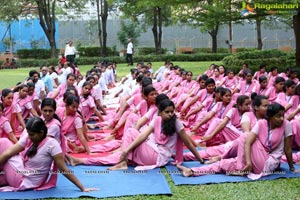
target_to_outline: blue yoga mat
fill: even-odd
[[[60,174],[56,188],[54,188],[42,191],[32,191],[34,190],[18,192],[0,192],[0,199],[21,199],[53,198],[64,198],[93,197],[97,198],[114,197],[145,194],[149,195],[162,194],[170,195],[172,194],[166,179],[159,169],[155,169],[146,171],[136,171],[130,166],[128,170],[120,171],[107,171],[105,166],[78,166],[74,167],[69,167],[79,179],[85,187],[99,188],[99,191],[86,192],[82,192],[71,182]]]
[[[168,165],[166,166],[167,172],[171,177],[175,185],[186,185],[207,184],[214,184],[230,182],[239,182],[254,181],[244,176],[228,176],[224,174],[214,174],[204,175],[196,177],[186,177],[182,176],[178,169],[173,165]],[[291,173],[289,170],[288,164],[286,163],[281,163],[281,169],[277,172],[271,175],[263,177],[257,180],[272,180],[280,178],[300,178],[300,174],[298,173]],[[192,167],[197,167],[202,165],[198,162],[194,161],[192,162],[185,162],[184,161],[183,166],[191,168]],[[298,169],[299,167],[295,165],[295,168]]]

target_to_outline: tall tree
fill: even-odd
[[[98,35],[100,50],[100,55],[105,56],[106,56],[107,52],[106,53],[107,41],[107,27],[108,9],[108,4],[107,0],[96,0],[97,12],[98,30]]]
[[[55,34],[56,30],[55,23],[55,6],[56,0],[51,1],[51,2],[47,0],[36,0],[39,18],[40,24],[49,42],[51,50],[51,57],[54,58],[56,57],[56,43]]]
[[[121,28],[119,32],[117,33],[118,37],[119,40],[124,47],[125,49],[128,43],[128,39],[130,38],[131,39],[133,44],[138,45],[138,37],[140,37],[141,32],[141,28],[138,24],[133,22],[129,22],[121,21]]]
[[[55,35],[56,29],[55,25],[57,9],[66,14],[68,14],[68,12],[71,8],[77,11],[81,11],[87,1],[88,0],[16,0],[18,1],[3,0],[1,3],[6,6],[1,6],[0,10],[1,16],[0,14],[1,19],[11,20],[11,21],[20,19],[18,17],[24,17],[33,16],[37,15],[39,19],[40,24],[48,40],[51,50],[51,57],[56,57],[56,40]]]
[[[57,56],[56,53],[56,40],[55,35],[56,29],[55,25],[56,17],[56,12],[57,8],[60,8],[60,11],[66,14],[72,9],[76,11],[81,11],[85,6],[85,2],[86,4],[87,0],[35,0],[37,7],[40,24],[49,42],[51,50],[51,57],[54,58]],[[29,2],[29,4],[33,5],[35,4],[31,4],[32,0],[23,0]]]
[[[207,32],[211,36],[212,40],[212,52],[215,53],[217,52],[217,37],[220,25],[227,23],[231,21],[235,13],[231,11],[231,0],[205,0],[201,1],[195,0],[191,0],[184,3],[180,3],[174,6],[173,13],[176,19],[180,20],[183,23],[185,23],[195,27],[200,27],[201,32]]]
[[[134,21],[142,24],[145,29],[148,25],[152,26],[151,30],[152,30],[156,52],[159,55],[162,51],[162,44],[163,26],[167,26],[171,24],[171,9],[169,1],[165,0],[158,1],[148,0],[138,1],[140,0],[119,0],[119,5],[120,9],[124,14],[124,18],[129,18]]]

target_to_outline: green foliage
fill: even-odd
[[[138,45],[138,39],[140,36],[142,30],[139,25],[138,23],[134,22],[129,22],[121,21],[121,28],[119,32],[117,33],[119,41],[122,43],[125,48],[126,48],[128,41],[128,39],[131,39],[134,45]]]
[[[193,52],[196,53],[212,53],[212,49],[210,48],[193,48]],[[229,52],[228,48],[218,48],[217,51],[217,53],[229,53]]]
[[[173,62],[186,61],[186,62],[201,61],[219,61],[231,54],[227,53],[211,53],[207,54],[203,53],[204,54],[188,54],[166,55],[145,55],[133,56],[134,62],[162,62],[166,60],[169,60]],[[108,57],[85,57],[81,56],[78,58],[76,58],[76,62],[80,65],[93,65],[100,61],[104,61],[122,63],[126,63],[125,57],[114,56]],[[50,59],[19,59],[18,62],[18,66],[21,67],[28,67],[45,65],[49,66],[50,65],[57,65],[59,59],[53,58]]]
[[[260,65],[263,64],[267,65],[268,69],[269,68],[273,66],[277,66],[279,71],[284,71],[287,67],[292,66],[290,67],[295,67],[295,55],[292,53],[287,53],[275,49],[271,50],[259,51],[260,50],[242,52],[230,55],[224,58],[222,61],[225,66],[237,72],[240,70],[243,63],[247,63],[248,64],[250,69],[254,71],[258,70]]]
[[[8,38],[3,39],[3,41],[2,41],[4,46],[6,50],[9,49],[10,49],[10,45],[12,44],[13,45],[17,43],[14,41],[14,38],[11,39],[7,37]]]
[[[36,59],[47,59],[51,57],[51,50],[49,49],[20,49],[16,51],[19,58],[24,59],[31,59],[29,58]],[[57,48],[57,55],[59,51]]]
[[[21,6],[19,1],[3,0],[1,0],[0,13],[0,20],[1,20],[9,22],[16,20],[18,20],[19,16],[21,15],[22,11],[24,8],[21,3]]]
[[[47,59],[19,59],[17,62],[18,67],[25,68],[41,66],[45,65],[47,66],[52,65],[56,66],[58,62],[58,59],[54,58],[49,58]]]
[[[39,42],[36,40],[32,40],[30,43],[32,49],[37,49],[38,48]]]
[[[79,51],[80,56],[87,57],[95,57],[100,55],[101,49],[102,48],[104,47],[84,47],[82,46],[78,48],[78,53]],[[114,56],[118,55],[118,52],[112,48],[108,47],[106,47],[106,51],[108,56]]]
[[[139,47],[138,49],[138,53],[139,55],[143,55],[156,54],[156,49],[153,47]],[[167,50],[166,48],[162,48],[162,54],[164,54],[168,51]]]
[[[258,49],[254,48],[236,48],[236,53],[248,51],[255,51]]]

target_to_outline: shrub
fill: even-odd
[[[134,62],[155,62],[169,60],[173,62],[174,61],[219,61],[223,59],[225,56],[231,55],[228,53],[224,54],[220,53],[215,54],[209,53],[211,54],[187,54],[165,55],[167,54],[161,55],[144,55],[134,56]],[[126,59],[124,55],[124,57],[115,56],[107,57],[87,57],[79,56],[81,57],[75,59],[76,62],[80,65],[93,65],[100,61],[105,61],[110,62],[114,61],[118,63],[126,63]],[[57,65],[59,59],[58,58],[55,58],[51,59],[19,59],[18,62],[18,66],[23,67],[40,66],[45,65],[49,66],[50,65]]]
[[[212,53],[211,48],[193,48],[193,52],[196,53]],[[228,48],[218,48],[217,51],[217,53],[229,53],[229,52]]]
[[[139,47],[138,50],[138,55],[143,55],[156,54],[156,50],[155,47]],[[160,49],[162,50],[162,54],[165,54],[167,51],[167,49],[165,48]]]
[[[81,47],[77,49],[79,50],[78,51],[80,55],[80,56],[87,57],[96,57],[100,55],[101,49],[100,47]],[[117,56],[118,54],[118,52],[109,47],[106,47],[107,56]]]
[[[22,59],[23,58],[28,59],[26,58],[41,59],[47,59],[51,57],[51,50],[49,49],[20,49],[16,51],[18,52],[17,53],[18,57]],[[58,48],[57,51],[57,55],[59,51],[59,49]]]
[[[255,51],[258,49],[254,48],[236,48],[236,53],[242,52]]]
[[[229,68],[235,71],[235,73],[239,71],[240,70],[243,63],[247,63],[250,69],[254,71],[258,70],[260,65],[263,64],[267,65],[268,70],[271,66],[276,66],[280,72],[284,71],[288,66],[295,67],[295,57],[296,56],[291,53],[287,54],[289,53],[282,52],[278,50],[268,50],[262,51],[254,50],[256,51],[251,51],[238,53],[230,55],[226,57],[222,60],[223,64],[229,69]]]
[[[58,63],[58,59],[54,58],[49,58],[51,59],[18,59],[17,62],[18,67],[34,67],[46,65],[47,66],[51,65],[55,65],[55,67]]]

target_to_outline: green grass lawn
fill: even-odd
[[[113,199],[129,200],[136,199],[193,199],[234,199],[243,200],[247,199],[251,200],[256,199],[291,199],[295,200],[300,199],[300,179],[295,178],[291,179],[282,179],[270,181],[259,181],[235,183],[213,184],[189,186],[175,186],[171,180],[169,175],[165,174],[173,194],[172,196],[160,195],[143,195],[115,198],[109,198]],[[30,69],[28,68],[22,68],[24,69],[6,70],[0,70],[0,89],[6,88],[15,85],[18,81],[22,81],[27,76]],[[194,72],[194,78],[199,73],[203,73],[211,63],[221,64],[219,62],[174,62],[174,64]],[[128,67],[124,64],[119,64],[117,69],[118,73],[118,77],[128,74],[130,67]],[[93,66],[80,66],[80,70],[83,74]],[[154,70],[158,69],[164,62],[156,62],[152,64]],[[166,173],[165,169],[162,170]]]
[[[25,78],[28,77],[28,73],[31,69],[35,68],[21,68],[19,69],[10,69],[0,70],[0,89],[2,89],[16,85],[17,82],[24,81]],[[198,73],[203,73],[210,65],[212,63],[220,64],[220,62],[214,62],[210,61],[208,62],[174,62],[174,65],[177,65],[185,69],[194,73],[194,77],[196,77]],[[131,67],[133,66],[128,66],[125,64],[119,64],[117,67],[118,79],[128,74]],[[85,65],[83,66],[79,66],[79,68],[82,74],[85,75],[86,71],[87,71],[93,67],[92,65]],[[154,71],[164,64],[163,62],[154,62],[152,67]],[[39,70],[38,67],[34,69]]]

